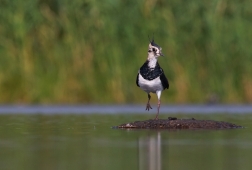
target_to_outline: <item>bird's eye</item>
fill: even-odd
[[[157,50],[154,48],[151,49],[155,52]]]

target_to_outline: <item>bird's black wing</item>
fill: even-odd
[[[162,82],[163,89],[167,89],[165,88],[169,89],[169,82],[164,73],[164,71],[160,76],[161,84]]]
[[[164,90],[169,88],[169,84],[168,80],[165,75],[163,69],[160,67],[158,62],[157,61],[156,69],[154,70],[159,70],[160,82],[161,80],[162,85]]]
[[[140,87],[138,81],[139,77],[139,73],[138,72],[136,79],[136,84],[139,88]]]

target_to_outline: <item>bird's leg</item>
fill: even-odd
[[[159,98],[158,101],[158,106],[156,115],[155,120],[158,120],[159,110],[161,101],[160,100]]]
[[[158,91],[156,92],[158,99],[158,104],[157,111],[156,115],[155,120],[158,120],[159,111],[160,107],[161,99],[160,101],[161,96],[161,92],[163,91]]]
[[[146,106],[146,110],[150,111],[148,110],[151,109],[153,108],[151,107],[149,102],[150,102],[151,97],[149,93],[148,94],[148,101]]]

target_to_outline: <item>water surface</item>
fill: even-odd
[[[155,116],[146,112],[146,114],[71,114],[9,114],[4,114],[0,115],[0,168],[6,170],[23,169],[27,170],[40,169],[54,170],[57,169],[64,170],[81,169],[92,170],[107,169],[112,170],[125,169],[151,169],[155,170],[164,169],[193,169],[252,169],[251,156],[252,158],[252,133],[251,126],[252,114],[175,114],[179,118],[188,118],[220,120],[228,121],[246,127],[242,129],[224,130],[129,130],[111,129],[112,126],[137,120],[144,120]],[[162,113],[159,118],[166,118],[170,115]]]

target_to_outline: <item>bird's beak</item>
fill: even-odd
[[[160,46],[160,50],[159,53],[160,51],[160,56],[163,56],[164,58],[164,56],[161,51],[162,51],[162,48]]]

